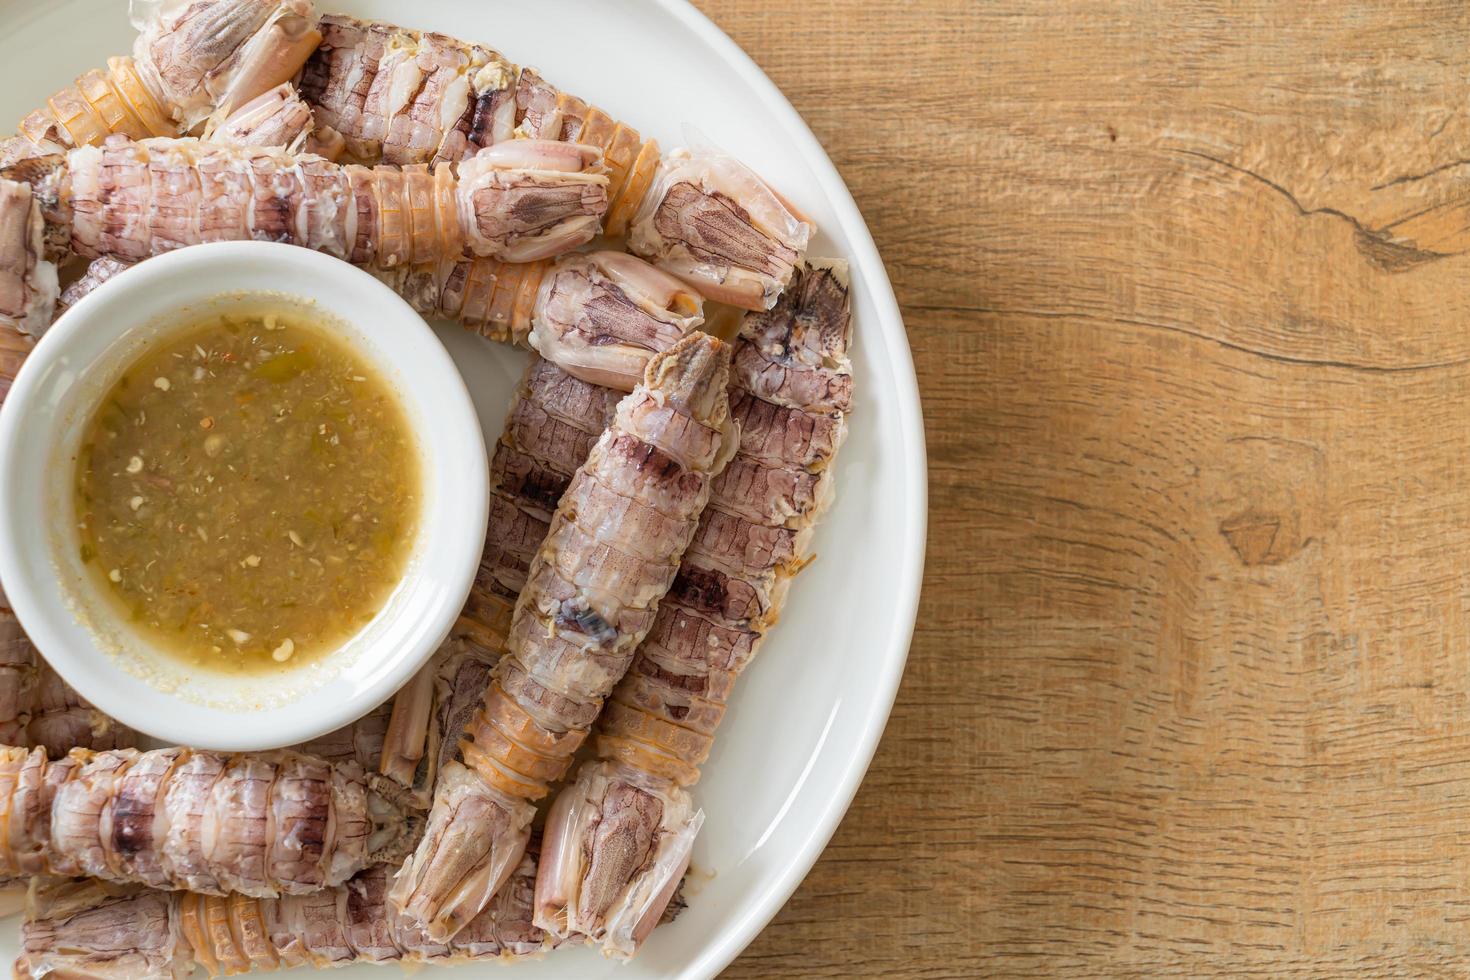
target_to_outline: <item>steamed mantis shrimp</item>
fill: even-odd
[[[0,638],[0,746],[33,747],[50,758],[61,758],[75,747],[102,750],[133,745],[136,733],[88,704],[38,655],[0,592]],[[16,910],[25,890],[27,876],[13,876],[0,871],[0,916]]]
[[[592,384],[629,392],[642,376],[650,357],[669,348],[703,324],[703,298],[688,286],[644,261],[624,253],[603,250],[587,254],[575,253],[551,262],[515,264],[473,258],[447,263],[402,267],[378,274],[424,316],[450,319],[495,340],[529,346],[567,372]]]
[[[389,699],[360,718],[338,729],[293,747],[295,751],[316,757],[336,767],[355,773],[370,773],[379,771],[388,745],[389,722],[394,700]]]
[[[570,374],[592,384],[627,392],[636,384],[652,355],[669,347],[703,325],[703,298],[683,283],[632,255],[604,250],[591,253],[572,253],[553,262],[512,263],[473,258],[373,271],[425,317],[452,320],[490,339],[532,348]],[[60,312],[132,264],[105,256],[94,260],[83,275],[61,291],[57,307]]]
[[[377,867],[360,873],[344,886],[307,896],[272,899],[169,894],[96,882],[39,888],[23,932],[23,952],[17,974],[37,977],[56,972],[100,977],[183,976],[198,962],[212,974],[300,965],[335,966],[359,962],[447,963],[536,953],[555,944],[530,922],[536,849],[535,840],[493,902],[446,943],[437,943],[386,910],[386,871]],[[617,408],[617,394],[569,376],[548,362],[534,358],[521,382],[495,453],[495,482],[490,527],[480,575],[455,633],[425,670],[433,697],[422,721],[429,735],[407,738],[411,744],[427,744],[426,760],[416,773],[390,772],[384,752],[384,772],[431,789],[435,772],[458,753],[456,735],[478,711],[532,556],[545,536],[556,502]],[[302,746],[342,765],[367,765],[380,755],[386,705],[359,722]],[[394,721],[387,724],[389,743],[406,696],[402,692],[391,705]],[[247,950],[239,937],[261,937]]]
[[[714,484],[708,507],[650,632],[603,711],[593,740],[595,753],[553,803],[547,819],[535,904],[537,924],[556,936],[584,935],[612,956],[631,957],[653,928],[688,866],[693,841],[704,819],[686,790],[697,781],[736,680],[779,615],[793,576],[805,565],[812,529],[831,498],[833,460],[844,438],[851,403],[850,316],[845,264],[826,262],[803,265],[773,311],[747,314],[734,346],[731,411],[742,432],[739,450]]]
[[[27,639],[7,641],[31,648],[20,665],[15,647],[5,653],[5,670],[19,675],[18,685],[23,695],[21,711],[5,724],[5,744],[43,748],[51,758],[57,758],[78,747],[95,750],[131,747],[137,738],[133,731],[88,703],[36,652]],[[0,616],[12,618],[12,622],[0,626],[7,634],[13,630],[13,618],[7,609]],[[0,677],[0,686],[12,683],[10,677]]]
[[[485,545],[476,579],[449,641],[393,701],[388,743],[414,747],[416,752],[384,753],[382,773],[410,787],[412,801],[427,808],[439,772],[458,758],[459,736],[480,709],[495,666],[505,651],[516,600],[524,587],[530,565],[545,538],[559,498],[614,415],[618,394],[575,378],[549,362],[533,357],[516,391],[504,428],[492,453],[490,508]]]
[[[491,670],[506,647],[515,601],[525,584],[527,571],[546,534],[559,498],[615,413],[617,393],[574,376],[551,362],[534,356],[521,382],[492,455],[490,509],[485,546],[477,577],[450,640],[393,701],[381,772],[412,789],[412,799],[427,806],[436,773],[458,753],[457,733],[463,731],[470,712],[477,710]],[[572,257],[549,280],[544,291],[555,296],[561,319],[605,340],[600,349],[611,351],[631,338],[662,337],[669,347],[701,322],[699,297],[659,272],[618,253],[597,253]],[[641,371],[654,346],[650,344],[619,356],[625,370]],[[641,268],[604,275],[595,271],[601,262],[618,271],[625,260]],[[424,298],[429,292],[421,287],[404,290],[410,299]],[[433,316],[440,310],[433,302],[420,311]],[[680,323],[670,332],[669,321],[677,315]]]
[[[537,849],[534,842],[495,901],[448,943],[436,942],[390,912],[385,903],[390,868],[379,863],[359,871],[345,882],[313,891],[269,896],[153,890],[146,885],[95,878],[69,880],[46,877],[33,879],[15,972],[17,976],[81,976],[122,980],[147,977],[186,977],[199,965],[212,977],[306,965],[323,969],[360,963],[443,964],[533,956],[558,945],[530,922]],[[355,722],[296,748],[296,753],[310,753],[351,780],[403,756],[388,717],[403,698],[403,693]],[[467,712],[477,705],[488,667],[477,673],[462,668],[475,660],[467,645],[451,639],[439,661],[442,675],[459,678],[459,692],[437,704],[437,731],[458,731]],[[310,845],[310,835],[295,834],[278,816],[288,846],[293,835]],[[371,860],[392,857],[396,844],[372,851]],[[146,813],[127,807],[130,821],[147,823]],[[114,803],[112,827],[118,826],[120,808]]]
[[[251,785],[298,764],[292,752],[233,758],[180,750],[74,754],[53,764],[12,749],[0,759],[0,798],[62,816],[60,835],[38,815],[0,838],[0,874],[100,874],[88,891],[40,891],[17,974],[184,975],[197,962],[213,973],[364,961],[432,962],[526,954],[587,937],[612,955],[631,956],[666,911],[703,818],[690,797],[734,682],[775,620],[831,490],[830,464],[842,440],[851,393],[845,268],[802,259],[814,226],[752,170],[719,152],[671,152],[489,49],[443,36],[312,12],[310,0],[134,0],[145,12],[135,56],[79,80],[21,126],[29,148],[0,181],[0,341],[43,330],[59,297],[54,260],[71,254],[95,260],[63,305],[139,259],[197,242],[264,237],[318,249],[371,269],[420,311],[536,351],[492,460],[491,526],[478,580],[452,637],[402,693],[354,726],[311,743],[335,778],[364,786],[371,840],[310,886],[193,854],[178,877],[165,856],[134,858],[102,836],[125,780],[154,779],[150,813],[170,820],[161,781],[213,757],[220,774]],[[180,60],[211,10],[237,64],[193,62],[194,90],[167,93],[150,66]],[[594,755],[553,803],[541,870],[527,844],[533,811],[591,733]],[[702,334],[702,294],[750,310],[733,350]],[[403,854],[403,805],[433,802],[424,838],[395,876],[366,864]],[[564,254],[605,229],[635,253]],[[173,841],[182,854],[204,820],[197,801]],[[374,792],[374,769],[409,788],[408,794]],[[131,100],[140,85],[153,100],[147,120]],[[207,141],[148,138],[203,131]],[[209,893],[154,892],[123,881]],[[63,817],[80,805],[72,838]]]
[[[132,56],[110,58],[106,68],[89,71],[20,122],[19,135],[0,154],[13,159],[99,144],[109,135],[120,134],[134,139],[184,135],[215,113],[227,114],[293,77],[322,40],[311,0],[132,0],[133,24],[139,31]]]
[[[48,761],[44,749],[0,748],[0,876],[83,875],[163,889],[186,889],[211,894],[234,892],[256,896],[305,893],[340,884],[364,867],[400,854],[411,823],[401,806],[369,779],[302,753],[286,751],[232,755],[179,748],[93,752],[78,748],[59,760]]]
[[[32,185],[45,208],[47,239],[60,253],[92,258],[107,255],[130,261],[201,242],[263,238],[315,249],[358,264],[388,266],[457,257],[461,252],[527,262],[566,251],[593,238],[606,206],[606,176],[600,173],[599,153],[590,148],[546,141],[518,141],[493,147],[452,167],[435,170],[342,166],[320,157],[267,147],[239,147],[169,139],[134,141],[112,136],[101,146],[79,147],[63,155],[27,161],[11,170]]]
[[[313,114],[290,83],[283,83],[238,108],[207,133],[207,141],[227,146],[276,148],[292,152],[304,145],[312,152],[330,158],[332,149],[311,143],[315,126]],[[135,263],[105,255],[91,261],[82,275],[61,290],[56,302],[55,315],[59,316],[95,289]]]
[[[490,148],[476,157],[439,170],[344,167],[322,158],[270,148],[243,148],[164,139],[134,142],[115,136],[99,147],[89,146],[19,164],[8,172],[25,180],[0,180],[0,321],[35,334],[49,324],[58,292],[56,268],[45,252],[135,262],[161,252],[202,242],[262,238],[308,247],[360,264],[388,267],[456,257],[463,252],[513,261],[528,261],[564,252],[593,238],[606,205],[606,182],[593,149],[544,141],[518,141]]]
[[[100,143],[113,134],[134,139],[183,135],[212,115],[238,113],[219,139],[261,145],[279,130],[307,126],[311,111],[297,96],[282,89],[321,40],[311,0],[135,0],[132,19],[139,30],[134,56],[110,58],[107,69],[87,72],[21,121],[18,136],[0,141],[0,168]],[[32,192],[21,183],[0,179],[0,323],[37,335],[49,325],[59,292],[57,271],[35,234],[39,212]],[[71,301],[127,263],[116,262],[99,266],[97,276],[84,276]]]
[[[453,935],[494,897],[524,850],[536,801],[563,773],[647,629],[695,528],[713,480],[733,450],[726,393],[730,349],[710,336],[695,333],[650,360],[643,383],[619,403],[611,426],[603,433],[561,497],[544,541],[532,559],[510,625],[507,654],[497,664],[480,709],[460,745],[464,760],[441,769],[424,840],[396,876],[389,901],[436,939]]]
[[[536,865],[534,848],[528,850],[497,899],[448,942],[437,942],[391,914],[384,900],[388,873],[382,865],[362,871],[346,883],[308,895],[257,898],[177,892],[167,893],[94,881],[44,883],[34,892],[21,933],[22,951],[14,970],[16,977],[88,977],[100,980],[137,980],[154,977],[185,978],[199,965],[210,977],[305,966],[328,968],[356,964],[446,964],[533,956],[556,944],[530,922],[531,898]]]
[[[299,88],[321,122],[345,138],[347,152],[367,162],[418,164],[458,160],[517,136],[570,142],[599,148],[610,171],[606,233],[614,237],[628,235],[629,249],[694,286],[707,298],[750,309],[769,308],[790,277],[814,230],[811,222],[748,167],[720,152],[680,150],[661,158],[657,143],[580,99],[556,89],[531,69],[517,67],[489,48],[430,33],[336,15],[321,17],[322,44],[303,67]]]

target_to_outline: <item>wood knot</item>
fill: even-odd
[[[1225,451],[1209,463],[1209,477],[1216,489],[1213,503],[1214,525],[1238,561],[1246,567],[1279,566],[1299,555],[1322,531],[1322,503],[1325,465],[1319,449],[1309,444],[1277,437],[1244,436],[1226,440]]]
[[[1301,550],[1302,544],[1296,531],[1297,521],[1277,515],[1251,510],[1247,510],[1221,520],[1218,525],[1219,530],[1242,563],[1248,566],[1279,565]]]

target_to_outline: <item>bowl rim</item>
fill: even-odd
[[[721,973],[777,914],[807,875],[831,839],[861,785],[890,716],[906,664],[917,615],[927,541],[928,500],[927,453],[917,379],[897,299],[872,235],[851,193],[816,136],[780,89],[736,42],[688,0],[653,0],[654,5],[705,43],[743,79],[812,172],[838,215],[837,223],[849,239],[854,288],[866,289],[878,313],[875,324],[864,323],[862,330],[881,332],[892,365],[904,457],[900,462],[910,506],[904,516],[905,538],[913,543],[893,576],[893,596],[896,612],[893,629],[883,643],[888,653],[865,712],[863,735],[844,758],[838,788],[812,822],[796,854],[734,919],[707,941],[677,975],[682,978],[705,980]]]
[[[92,705],[142,733],[167,743],[225,751],[258,751],[305,742],[350,723],[391,698],[442,644],[464,604],[479,565],[488,513],[488,458],[476,410],[461,374],[428,323],[393,290],[367,272],[324,254],[285,244],[258,240],[196,245],[154,257],[102,284],[69,309],[42,335],[21,366],[0,409],[0,535],[11,544],[0,550],[0,582],[9,605],[36,649],[66,682]],[[45,474],[25,474],[15,461],[35,433],[26,431],[33,403],[45,394],[53,371],[68,370],[79,376],[100,364],[110,344],[161,318],[158,314],[130,314],[127,299],[194,277],[214,276],[229,269],[249,269],[250,284],[237,289],[226,286],[180,300],[187,307],[225,297],[274,296],[319,303],[335,317],[330,296],[349,296],[352,305],[372,305],[374,317],[343,317],[375,352],[370,358],[387,365],[386,349],[394,343],[414,345],[410,364],[394,359],[400,396],[413,405],[417,391],[427,391],[449,418],[413,419],[415,436],[442,449],[422,456],[422,479],[439,493],[453,503],[443,508],[466,517],[451,530],[446,519],[421,520],[418,554],[398,588],[412,588],[415,601],[402,604],[380,623],[405,623],[366,644],[350,665],[285,703],[233,711],[180,698],[128,672],[90,638],[83,650],[72,647],[79,631],[92,634],[68,609],[67,586],[57,580],[53,545],[39,555],[26,553],[14,531],[30,518],[15,501],[22,479],[46,479]],[[257,280],[287,266],[310,273],[311,289],[273,289]],[[71,432],[90,411],[63,417],[52,407],[52,433]],[[96,350],[89,355],[74,349],[83,333]],[[139,684],[153,693],[146,705],[134,701]],[[39,594],[54,587],[56,596]]]

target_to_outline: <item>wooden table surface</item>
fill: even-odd
[[[785,909],[730,971],[732,977],[821,976],[1440,974],[1470,971],[1470,283],[1470,8],[1457,2],[945,2],[705,0],[700,5],[760,62],[806,117],[848,181],[889,265],[917,361],[930,446],[931,528],[925,592],[908,672],[874,766],[832,845]]]

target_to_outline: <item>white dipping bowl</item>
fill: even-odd
[[[153,258],[105,283],[64,314],[47,332],[23,365],[0,413],[0,581],[21,624],[44,658],[86,699],[117,720],[167,743],[230,751],[260,750],[308,740],[351,722],[393,695],[445,639],[473,583],[487,527],[488,467],[484,441],[469,394],[453,362],[424,320],[389,288],[358,268],[321,254],[273,242],[229,242],[191,247]],[[422,482],[419,521],[404,576],[376,617],[336,650],[279,673],[237,676],[192,668],[154,649],[143,635],[127,625],[82,563],[74,513],[75,465],[83,433],[101,397],[151,342],[216,309],[261,298],[311,307],[345,334],[344,339],[394,387],[418,441]]]

